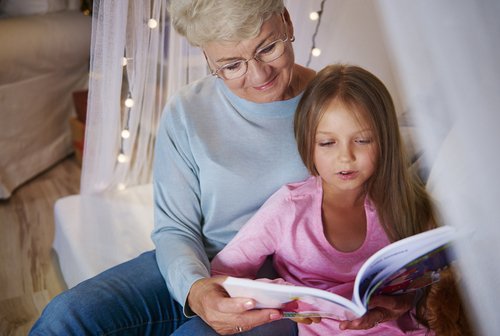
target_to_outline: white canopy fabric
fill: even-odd
[[[86,130],[81,190],[82,194],[114,190],[151,182],[151,169],[156,129],[167,96],[185,84],[206,74],[206,67],[202,55],[199,50],[192,47],[170,28],[166,7],[166,1],[122,1],[111,0],[94,2],[89,92],[89,102]],[[127,137],[122,136],[123,129],[128,132]],[[132,99],[132,103],[127,104],[127,99]]]
[[[400,114],[409,113],[416,127],[419,146],[424,149],[424,170],[429,176],[429,188],[436,197],[445,222],[471,234],[457,243],[460,265],[465,282],[465,289],[478,334],[493,335],[500,329],[500,320],[495,317],[500,294],[495,288],[500,281],[500,264],[496,261],[497,245],[500,240],[500,214],[494,209],[500,193],[498,150],[500,115],[497,110],[500,105],[500,20],[500,1],[441,0],[397,1],[329,0],[324,3],[323,19],[317,35],[316,45],[323,51],[318,58],[313,58],[310,66],[318,70],[327,64],[335,62],[355,63],[365,67],[380,77],[391,91]],[[93,25],[90,93],[82,181],[82,194],[103,192],[151,182],[151,168],[156,127],[166,98],[181,86],[206,74],[204,59],[198,50],[189,46],[169,28],[165,1],[127,1],[108,0],[95,2]],[[306,64],[316,23],[307,20],[309,12],[319,10],[322,1],[287,0],[286,4],[294,22],[296,41],[294,46],[298,63]],[[130,96],[135,101],[131,108],[124,107],[124,99]],[[128,139],[120,138],[123,128],[130,130]],[[127,65],[122,67],[123,55],[128,59]],[[124,163],[116,161],[121,152]]]
[[[458,227],[465,235],[457,243],[457,252],[473,322],[479,335],[495,335],[500,329],[500,320],[496,317],[500,292],[496,289],[500,281],[500,264],[497,258],[500,235],[500,213],[495,210],[500,196],[500,160],[498,153],[500,116],[499,112],[500,100],[500,1],[481,1],[455,0],[390,1],[384,0],[379,3],[389,42],[393,51],[395,65],[403,87],[409,109],[418,127],[420,141],[427,154],[427,164],[430,169],[429,188],[437,199],[446,224]]]

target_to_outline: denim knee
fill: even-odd
[[[83,320],[78,309],[73,308],[79,306],[76,301],[76,296],[70,291],[62,293],[49,302],[47,306],[44,309],[39,319],[35,323],[32,328],[29,335],[38,335],[42,336],[51,335],[84,335],[85,333],[82,328],[78,328],[82,331],[73,330],[78,322]]]

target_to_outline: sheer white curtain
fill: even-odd
[[[200,48],[189,45],[186,39],[175,32],[173,28],[170,31],[168,45],[168,63],[169,67],[168,76],[168,82],[167,91],[169,96],[180,88],[186,84],[203,77],[209,73],[205,58]]]
[[[423,149],[423,171],[429,174],[428,188],[436,198],[446,224],[459,228],[466,236],[456,244],[461,274],[464,279],[464,292],[477,335],[496,335],[500,329],[500,321],[497,316],[500,293],[497,289],[500,279],[500,264],[497,257],[500,238],[500,214],[496,209],[500,194],[500,162],[498,146],[500,140],[500,2],[493,0],[472,1],[466,0],[434,0],[402,1],[380,0],[369,2],[361,0],[326,0],[322,24],[317,35],[317,44],[322,50],[320,57],[312,59],[311,66],[317,70],[326,64],[340,61],[362,65],[376,74],[386,83],[396,101],[397,110],[409,112],[411,125],[415,126],[417,146]],[[320,0],[306,1],[287,1],[294,23],[297,40],[295,47],[298,61],[304,63],[310,50],[310,39],[314,31],[314,23],[307,19],[308,13],[319,9]]]
[[[388,38],[410,111],[418,127],[420,140],[428,155],[426,161],[430,169],[429,188],[437,198],[446,223],[462,230],[467,235],[457,243],[457,253],[471,313],[478,335],[496,335],[500,329],[500,320],[497,315],[500,298],[500,264],[497,257],[500,238],[500,214],[497,210],[500,193],[500,162],[498,146],[500,142],[500,19],[500,1],[443,0],[397,1],[381,0],[379,9],[386,25]]]
[[[139,184],[150,183],[155,135],[159,119],[168,95],[187,83],[203,76],[207,73],[204,59],[198,49],[192,47],[171,28],[169,24],[166,1],[158,0],[130,1],[120,0],[94,0],[88,108],[81,187],[82,194],[120,189]]]

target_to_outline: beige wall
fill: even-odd
[[[374,73],[385,83],[392,95],[399,115],[405,110],[402,95],[394,69],[384,32],[384,28],[381,22],[376,2],[361,0],[326,0],[324,7],[324,12],[316,39],[316,46],[322,49],[322,54],[318,57],[313,57],[309,66],[318,70],[329,64],[337,62],[349,63],[359,65]],[[312,37],[316,23],[309,19],[309,13],[320,9],[320,0],[305,1],[301,0],[288,0],[286,3],[294,22],[296,41],[294,45],[296,56],[296,62],[305,65],[307,61],[312,43]]]

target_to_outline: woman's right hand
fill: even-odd
[[[275,309],[255,309],[255,301],[247,298],[230,298],[227,293],[221,285],[227,276],[214,276],[216,277],[200,279],[193,284],[188,295],[188,301],[189,307],[218,333],[223,335],[227,335],[249,330],[260,325],[282,318],[280,311]]]

